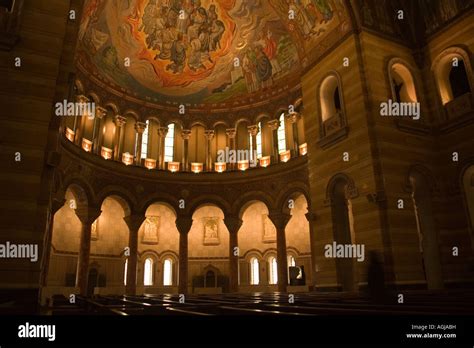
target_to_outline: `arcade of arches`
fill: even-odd
[[[387,11],[380,11],[378,1],[335,0],[291,2],[297,18],[287,19],[288,1],[249,2],[238,0],[167,1],[141,0],[121,2],[94,0],[52,0],[47,3],[18,0],[2,16],[7,16],[9,25],[2,27],[0,56],[4,62],[21,56],[22,66],[2,67],[11,78],[0,86],[0,98],[6,117],[1,140],[5,165],[0,230],[6,241],[39,245],[39,262],[5,259],[0,265],[2,291],[34,292],[44,302],[56,294],[114,294],[259,292],[362,291],[367,285],[368,253],[379,254],[388,287],[400,289],[437,289],[472,286],[474,278],[474,152],[473,1],[452,1],[429,10],[424,0],[404,9],[404,1],[384,2]],[[379,105],[390,100],[396,103],[418,103],[421,117],[382,117]],[[332,243],[364,247],[364,257],[328,257],[325,248]],[[64,102],[93,107],[62,116],[57,107]],[[400,6],[407,12],[407,23],[400,24],[394,15]],[[177,16],[182,5],[191,20]],[[83,15],[68,20],[71,9]]]

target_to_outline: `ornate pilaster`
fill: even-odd
[[[114,147],[113,152],[114,150],[114,159],[118,161],[122,160],[121,159],[120,157],[122,148],[122,129],[123,127],[126,123],[126,118],[122,116],[118,115],[116,115],[114,119],[115,126]]]
[[[214,138],[215,132],[214,130],[205,130],[205,132],[204,133],[207,141],[206,156],[206,169],[208,172],[212,171],[212,167],[213,165],[212,161],[211,144],[212,139]]]
[[[291,215],[278,212],[273,212],[268,215],[270,219],[276,227],[277,235],[277,256],[278,278],[278,290],[281,292],[286,292],[288,283],[288,270],[287,259],[286,242],[285,229],[287,224],[291,217]]]
[[[279,161],[278,140],[278,129],[280,125],[280,121],[277,119],[273,120],[272,120],[267,123],[270,128],[272,132],[272,158],[273,156],[272,162],[274,163],[278,163]]]
[[[159,127],[157,131],[158,131],[159,140],[158,153],[158,168],[161,169],[166,169],[165,166],[164,158],[165,152],[165,139],[168,132],[168,128],[166,127]]]
[[[183,171],[188,171],[189,169],[188,157],[189,149],[189,141],[191,134],[191,130],[182,129],[181,134],[183,141],[183,150],[182,165]]]
[[[135,148],[135,157],[136,165],[141,165],[142,142],[143,138],[143,134],[147,126],[146,123],[140,122],[136,122],[135,125],[135,130],[137,134]]]
[[[224,222],[229,232],[229,251],[230,273],[230,292],[238,292],[239,284],[238,286],[239,268],[239,260],[238,237],[238,232],[242,224],[242,220],[236,216],[227,216],[224,218]]]
[[[129,246],[130,255],[128,258],[127,274],[126,291],[127,295],[136,295],[137,268],[138,246],[138,232],[142,224],[146,218],[144,214],[133,214],[128,216],[124,217],[124,221],[125,221],[129,229]]]
[[[252,125],[247,128],[252,140],[251,148],[249,149],[251,152],[250,156],[250,160],[255,161],[256,161],[256,157],[257,145],[256,146],[257,140],[257,135],[259,131],[259,129],[258,125]]]
[[[100,106],[96,107],[96,112],[94,122],[93,148],[93,152],[96,154],[100,154],[101,153],[101,149],[103,142],[103,137],[104,133],[103,131],[104,121],[107,114],[107,110],[104,108]]]
[[[180,235],[179,242],[179,293],[183,294],[187,293],[188,289],[188,234],[193,222],[192,218],[187,216],[178,216],[176,220],[176,225]]]
[[[299,155],[299,142],[298,131],[297,122],[299,117],[299,113],[292,113],[287,115],[287,120],[292,124],[293,142],[292,140],[293,148],[293,152],[295,152],[291,155],[295,157]]]
[[[227,141],[227,145],[231,151],[235,151],[236,149],[236,144],[235,140],[236,134],[236,128],[229,128],[231,129],[226,129]],[[229,165],[229,169],[234,170],[236,167],[236,163],[230,163]]]

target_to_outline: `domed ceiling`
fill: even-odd
[[[343,0],[124,0],[120,1],[88,0],[85,5],[79,33],[78,63],[82,70],[101,79],[111,88],[157,104],[184,103],[199,106],[228,103],[240,100],[257,101],[260,94],[270,90],[284,92],[298,83],[301,70],[346,32],[350,26]]]

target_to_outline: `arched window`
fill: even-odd
[[[469,61],[466,62],[464,58],[465,54],[463,51],[458,48],[451,48],[442,53],[439,58],[434,61],[434,72],[438,87],[439,92],[443,105],[459,97],[472,91],[471,85],[469,79],[469,74],[472,74],[469,64]]]
[[[253,285],[258,285],[259,283],[259,262],[257,258],[253,257],[250,261],[250,284]]]
[[[146,123],[146,127],[143,133],[142,137],[141,156],[140,158],[145,159],[147,158],[148,150],[149,132],[149,120],[147,120]]]
[[[174,144],[175,126],[174,124],[170,124],[169,126],[168,124],[168,131],[165,140],[165,154],[164,158],[165,162],[173,162],[174,156]]]
[[[169,259],[165,259],[164,263],[163,276],[163,285],[166,286],[170,286],[173,284],[172,277],[173,277],[172,270],[172,260],[168,258]]]
[[[277,131],[278,141],[278,149],[279,153],[286,151],[286,141],[285,124],[285,120],[284,113],[282,113],[279,119],[279,127]]]
[[[127,273],[128,263],[128,259],[126,259],[124,267],[124,284],[126,287],[127,283]]]
[[[278,280],[278,271],[276,258],[272,256],[273,257],[270,257],[268,261],[269,267],[269,284],[277,284]]]
[[[147,286],[152,286],[153,284],[153,261],[151,258],[147,258],[145,261],[144,268],[144,285]]]
[[[288,267],[296,267],[296,265],[295,258],[291,255],[289,256],[288,257]]]
[[[342,107],[338,78],[334,75],[330,75],[324,79],[321,85],[320,91],[320,95],[321,113],[322,121],[324,122],[341,113]]]
[[[416,91],[414,81],[412,75],[410,71],[404,64],[396,62],[390,66],[389,75],[392,91],[392,100],[398,102],[417,102]]]
[[[258,124],[258,132],[256,136],[256,143],[257,159],[262,157],[262,125],[260,121]]]

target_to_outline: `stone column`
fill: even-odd
[[[286,243],[285,228],[292,215],[278,212],[269,213],[269,217],[275,226],[277,233],[277,256],[278,278],[278,291],[282,292],[286,292],[288,283],[288,273],[287,256]]]
[[[273,120],[272,120],[267,123],[270,128],[272,131],[272,159],[272,163],[278,163],[279,161],[278,140],[278,129],[280,125],[280,121],[277,119]]]
[[[316,238],[314,226],[316,221],[316,214],[313,212],[309,212],[305,214],[305,215],[309,223],[310,242],[311,258],[311,269],[312,283],[313,289],[315,289],[316,283],[316,257],[317,253],[316,244]]]
[[[229,128],[231,129],[226,129],[227,141],[227,145],[229,149],[230,150],[235,152],[236,148],[236,143],[235,139],[236,135],[236,128]],[[236,167],[236,163],[229,163],[229,169],[234,170]],[[235,153],[235,159],[237,158]]]
[[[205,136],[207,140],[206,156],[206,171],[210,172],[213,170],[212,165],[213,167],[211,148],[211,142],[214,137],[215,133],[215,131],[213,130],[205,130]]]
[[[88,116],[80,115],[75,115],[75,123],[77,126],[75,130],[75,141],[74,141],[76,145],[82,146],[82,139],[84,132],[85,125],[87,117]],[[76,103],[85,103],[89,101],[89,99],[83,95],[80,95],[76,97]]]
[[[183,149],[182,166],[182,170],[185,171],[189,171],[188,155],[189,151],[189,141],[191,134],[191,130],[187,130],[183,129],[181,132],[181,134],[183,141]]]
[[[130,256],[128,257],[126,291],[127,295],[136,295],[137,269],[138,247],[138,232],[142,224],[146,218],[144,214],[133,214],[128,216],[124,217],[124,221],[125,221],[129,229],[129,248]]]
[[[259,129],[258,125],[251,125],[253,126],[248,126],[248,131],[252,139],[252,143],[250,149],[249,149],[251,152],[250,156],[249,161],[254,161],[256,160],[256,156],[257,144],[256,145],[257,140],[257,136]]]
[[[121,156],[122,142],[122,128],[125,124],[126,122],[126,118],[122,116],[118,115],[116,115],[114,119],[115,126],[114,143],[113,153],[114,155],[114,160],[121,161],[120,154]]]
[[[101,212],[100,208],[94,207],[77,207],[75,212],[82,224],[80,242],[76,276],[76,287],[78,287],[82,296],[87,296],[90,250],[91,236],[91,227],[93,222],[100,216]]]
[[[176,220],[176,225],[178,230],[180,234],[179,243],[179,277],[178,286],[180,294],[186,294],[188,290],[188,234],[192,225],[193,221],[191,217],[185,216],[178,216]]]
[[[135,125],[135,129],[137,133],[135,148],[135,161],[136,165],[141,165],[141,158],[142,146],[143,134],[147,126],[146,123],[140,122],[136,122]]]
[[[101,107],[97,107],[96,110],[96,116],[94,121],[94,125],[93,148],[93,152],[100,155],[103,142],[103,129],[105,116],[107,115],[107,111],[106,109]]]
[[[292,141],[294,153],[292,156],[296,157],[299,156],[299,142],[297,122],[299,117],[299,113],[292,113],[287,116],[288,121],[292,124],[293,141]]]
[[[164,158],[165,152],[165,139],[168,131],[168,127],[159,127],[158,130],[159,139],[158,154],[158,168],[161,169],[166,169],[165,166]]]
[[[236,216],[225,216],[224,222],[229,232],[229,252],[230,274],[229,284],[230,292],[238,292],[239,286],[238,282],[239,276],[239,260],[238,239],[238,232],[242,224],[242,220]]]

